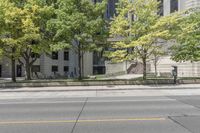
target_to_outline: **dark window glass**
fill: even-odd
[[[118,0],[108,0],[107,11],[106,12],[106,16],[108,19],[112,17],[116,14],[116,2],[117,4]]]
[[[135,21],[135,15],[133,14],[131,14],[131,17],[132,21]]]
[[[106,17],[109,18],[110,18],[109,9],[109,5],[107,5],[106,13]]]
[[[178,11],[178,0],[171,0],[170,3],[170,12],[172,13]]]
[[[39,58],[41,56],[39,54],[35,53],[31,53],[31,58]]]
[[[40,65],[33,65],[32,68],[32,72],[40,72]]]
[[[103,52],[93,52],[93,65],[105,65],[105,58],[103,56]]]
[[[159,4],[158,9],[158,15],[163,16],[164,14],[164,5],[163,0],[158,0]]]
[[[58,66],[52,66],[52,72],[58,72]]]
[[[64,72],[68,72],[69,71],[69,67],[68,66],[64,66]]]
[[[105,74],[106,73],[106,69],[105,66],[94,66],[93,69],[93,74],[96,74],[94,75],[99,74]]]
[[[102,2],[102,0],[92,0],[95,4],[98,3]]]
[[[58,52],[52,52],[52,59],[57,60],[58,60]]]
[[[93,0],[96,5],[97,2],[101,2],[101,0]]]
[[[66,51],[64,53],[64,60],[69,60],[69,53],[70,52]]]
[[[17,77],[22,77],[22,66],[21,65],[17,65],[17,70],[16,71]]]
[[[113,17],[115,10],[115,5],[114,0],[110,0],[109,3],[110,1],[109,5],[109,9],[110,17]]]

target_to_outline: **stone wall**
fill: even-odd
[[[173,69],[172,65],[173,66],[178,66],[178,76],[181,77],[200,77],[200,62],[195,62],[193,63],[189,62],[185,62],[179,63],[175,62],[170,59],[170,56],[166,56],[161,58],[160,59],[158,62],[157,69],[158,71],[158,75],[160,73],[171,73]],[[152,61],[151,63],[151,72],[155,72],[154,69],[154,65]]]

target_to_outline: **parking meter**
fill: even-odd
[[[173,68],[172,73],[174,80],[174,84],[178,83],[177,82],[178,72],[178,67],[176,66],[172,66]]]

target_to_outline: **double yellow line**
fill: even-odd
[[[97,122],[95,123],[100,122],[124,122],[139,121],[163,121],[167,119],[163,118],[129,118],[127,119],[98,119],[94,120],[96,119],[92,120],[79,120],[76,122],[81,123],[93,123]],[[46,120],[42,121],[43,120],[39,121],[0,121],[0,125],[4,125],[17,124],[51,124],[56,123],[54,124],[59,123],[74,123],[77,121],[75,120]]]

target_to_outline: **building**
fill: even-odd
[[[63,50],[65,51],[54,52],[53,51],[51,55],[43,54],[42,54],[38,60],[34,63],[32,70],[32,74],[34,78],[55,78],[64,77],[73,78],[78,76],[78,58],[76,53],[72,50]],[[10,59],[4,57],[0,62],[0,77],[8,78],[11,77],[11,66]],[[92,53],[85,53],[84,56],[84,66],[83,68],[84,76],[93,74],[93,60]],[[24,67],[21,66],[20,63],[16,62],[16,76],[19,77],[24,77],[25,73],[24,72]]]

